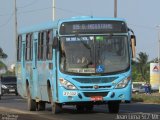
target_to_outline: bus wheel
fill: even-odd
[[[62,104],[57,103],[53,102],[52,105],[52,113],[55,114],[63,112],[62,111]]]
[[[57,103],[53,102],[52,93],[51,89],[50,87],[48,92],[50,93],[48,93],[49,97],[49,101],[51,102],[52,112],[54,114],[56,114],[62,112],[62,104]]]
[[[84,112],[85,106],[81,105],[76,105],[76,108],[78,112]]]
[[[118,113],[119,111],[120,102],[118,101],[109,101],[108,104],[109,113]]]
[[[91,105],[86,105],[85,108],[87,112],[89,112],[93,111],[93,107],[95,106]]]
[[[44,101],[41,101],[37,103],[37,110],[39,111],[41,111],[45,110],[45,105],[46,105]]]
[[[36,101],[32,99],[30,93],[29,88],[27,88],[27,96],[28,100],[27,98],[28,106],[28,110],[31,111],[36,111]]]

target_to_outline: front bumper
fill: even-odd
[[[92,89],[92,91],[86,90],[66,90],[64,87],[60,86],[59,87],[58,102],[61,103],[67,104],[68,103],[89,102],[100,102],[104,103],[110,101],[116,101],[114,100],[121,101],[130,101],[131,99],[131,83],[129,83],[125,88],[119,89],[110,89],[98,90],[98,89],[93,91]],[[91,96],[102,96],[104,100],[96,101],[91,100]],[[68,95],[69,96],[64,95],[64,92],[73,92],[77,94],[72,96]]]

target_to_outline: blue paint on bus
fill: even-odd
[[[19,94],[23,97],[27,99],[29,91],[31,99],[37,102],[43,101],[46,102],[52,102],[64,105],[67,104],[72,104],[76,105],[81,102],[82,104],[86,102],[94,104],[99,103],[103,104],[112,101],[131,101],[131,61],[132,53],[130,43],[131,36],[128,30],[128,28],[124,19],[116,18],[103,18],[87,17],[81,16],[83,17],[76,17],[68,19],[64,19],[56,21],[53,21],[39,25],[35,25],[19,31],[19,37],[17,45],[17,62],[16,66],[17,82],[17,86]],[[121,22],[126,25],[127,32],[121,32],[121,28],[116,24],[111,22]],[[63,27],[63,23],[72,23],[73,23],[67,31],[63,30],[63,32],[59,29],[68,28],[64,26]],[[55,36],[59,40],[56,48],[51,47],[53,46]],[[102,33],[94,34],[93,33],[89,34],[88,32],[95,32],[97,31]],[[116,27],[120,31],[114,33]],[[95,40],[97,36],[100,36],[99,40]],[[97,99],[99,96],[103,98],[101,100]],[[105,21],[105,23],[101,24],[101,21]],[[48,98],[51,97],[52,101]],[[94,24],[98,21],[100,21],[96,24]],[[105,31],[111,31],[107,33]],[[70,31],[73,34],[69,34]],[[85,29],[87,34],[85,34]],[[95,98],[93,102],[93,98]],[[110,23],[106,22],[109,21]],[[88,23],[91,22],[92,24]]]

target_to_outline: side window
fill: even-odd
[[[47,33],[45,30],[43,33],[43,47],[42,45],[43,49],[43,54],[42,57],[43,55],[42,59],[45,60],[46,60],[46,45]]]
[[[29,60],[29,34],[27,34],[26,37],[26,48],[25,59],[28,60]]]
[[[38,60],[42,59],[41,58],[41,33],[39,33],[38,36]]]
[[[33,34],[30,34],[30,60],[34,59],[33,58]]]
[[[21,61],[21,55],[22,51],[21,53],[22,48],[21,50],[22,46],[22,36],[20,35],[18,36],[17,47],[17,61]]]
[[[26,52],[25,57],[27,61],[32,60],[32,49],[33,51],[32,46],[33,48],[32,41],[32,34],[27,34],[26,37]]]
[[[38,36],[38,60],[43,60],[43,54],[44,48],[43,50],[44,39],[43,41],[44,37],[44,33],[42,32],[40,32]]]
[[[51,48],[52,42],[51,44],[52,36],[52,32],[50,31],[42,31],[44,32],[39,32],[38,37],[38,60],[42,60],[51,59],[52,57],[52,52]]]
[[[50,60],[52,59],[52,54],[53,56],[52,49],[52,42],[53,44],[52,40],[53,42],[52,30],[48,30],[50,31],[47,31],[47,38],[46,42],[47,48],[47,52],[46,56],[47,54],[47,59]]]

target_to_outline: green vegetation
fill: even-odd
[[[7,70],[6,73],[0,75],[3,76],[15,76],[15,71],[11,71]]]
[[[6,71],[7,67],[1,60],[0,62],[0,69],[3,69],[3,67]]]
[[[2,59],[6,59],[8,57],[7,54],[4,53],[1,47],[0,50],[0,69],[6,69],[7,71],[7,66],[3,63]]]
[[[145,53],[141,52],[138,54],[137,61],[132,61],[132,76],[133,82],[150,82],[150,63],[153,62],[158,62],[158,60],[156,57],[154,60],[148,61],[148,55]],[[135,102],[153,103],[158,103],[159,105],[160,101],[160,93],[154,93],[150,94],[133,94],[132,97],[132,101]]]
[[[6,72],[7,73],[1,74],[0,75],[5,75],[6,76],[11,75],[15,75],[15,71],[12,72],[7,70],[7,66],[2,60],[6,59],[8,57],[6,53],[3,52],[2,48],[0,48],[0,70],[4,69]]]
[[[137,61],[133,61],[132,64],[132,77],[134,82],[139,82],[137,81],[142,82],[149,82],[150,78],[150,64],[151,60],[149,63],[148,59],[148,55],[145,53],[141,52],[138,54]]]
[[[146,94],[133,94],[132,97],[132,101],[135,102],[139,102],[152,103],[156,103],[160,104],[160,93],[155,93],[153,94],[148,94],[150,95]]]

